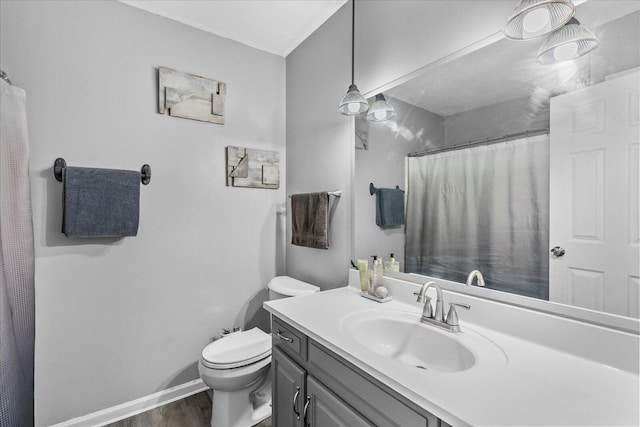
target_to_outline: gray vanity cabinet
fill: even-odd
[[[272,373],[273,377],[272,396],[280,396],[272,401],[272,425],[280,427],[304,427],[304,421],[302,416],[306,397],[306,372],[275,346],[272,353]]]
[[[374,426],[366,420],[318,382],[280,350],[274,347],[272,355],[273,379],[273,395],[279,397],[273,400],[273,408],[272,422],[275,427],[371,427]]]
[[[272,415],[273,425],[279,427],[363,427],[367,426],[402,427],[436,427],[445,426],[436,417],[400,396],[384,384],[367,374],[280,319],[272,317],[272,333],[273,351],[272,356],[273,392]]]

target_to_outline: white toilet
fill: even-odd
[[[214,341],[204,348],[198,366],[199,373],[204,383],[213,390],[211,427],[250,427],[271,416],[271,375],[269,374],[271,358],[271,335],[257,328],[245,331],[232,333],[221,339]],[[319,291],[318,287],[287,276],[277,276],[271,280],[268,286],[270,300],[315,293]]]

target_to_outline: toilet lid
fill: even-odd
[[[285,296],[296,296],[313,294],[319,291],[319,287],[296,279],[288,276],[275,276],[268,284],[269,289]]]
[[[209,367],[216,369],[228,369],[247,365],[259,360],[263,359],[271,354],[271,336],[258,328],[253,329],[241,332],[233,333],[221,339],[215,341],[206,346],[202,352],[202,362]]]

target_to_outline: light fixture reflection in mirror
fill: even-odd
[[[562,26],[573,16],[575,9],[572,0],[522,0],[516,5],[503,30],[504,37],[514,40],[526,40],[542,36],[551,32]]]
[[[503,39],[476,49],[470,47],[465,55],[437,65],[425,67],[424,72],[395,86],[391,82],[383,95],[396,108],[397,116],[381,127],[369,124],[366,120],[356,118],[356,131],[368,150],[356,150],[354,195],[355,207],[354,258],[363,258],[373,253],[382,254],[394,253],[405,274],[405,229],[382,229],[367,224],[372,222],[371,202],[366,186],[370,182],[387,187],[401,186],[405,178],[406,154],[418,151],[430,151],[466,143],[550,126],[550,100],[567,93],[577,93],[604,82],[616,80],[640,68],[640,5],[621,1],[581,3],[575,12],[600,41],[599,48],[584,56],[549,67],[536,62],[537,51],[545,40],[516,43]],[[640,272],[630,273],[627,296],[629,300],[620,303],[614,313],[624,316],[638,317],[637,299],[640,288]],[[597,125],[601,113],[589,109],[601,106],[601,101],[594,99],[579,106],[582,113],[570,113],[567,117],[580,119],[578,129]],[[594,266],[571,272],[579,278],[576,287],[592,287],[595,301],[598,291],[598,267]],[[607,307],[576,299],[574,305],[607,312]],[[547,257],[554,263],[548,249],[560,243],[548,241],[550,246],[535,257]],[[635,145],[640,141],[640,126],[635,124]],[[635,190],[622,190],[633,200]],[[531,21],[529,29],[542,25],[539,21]],[[491,287],[492,278],[485,276],[487,286]],[[631,106],[633,95],[625,96]],[[626,119],[634,114],[620,113]],[[449,279],[445,272],[440,278]],[[629,166],[625,163],[618,170]],[[552,132],[551,146],[555,138]],[[602,138],[611,139],[602,133]],[[567,174],[571,166],[566,165]]]
[[[578,46],[576,42],[573,42],[562,45],[555,48],[553,54],[554,57],[557,62],[561,62],[576,58],[578,51]]]
[[[597,37],[589,30],[583,26],[573,17],[566,25],[549,35],[540,48],[537,57],[539,63],[545,65],[572,60],[588,54],[598,47],[599,41]]]
[[[369,109],[366,117],[368,121],[377,122],[382,122],[390,120],[395,117],[395,111],[391,105],[387,102],[383,94],[377,94],[374,102]]]
[[[538,33],[550,25],[550,16],[549,11],[545,8],[541,8],[532,11],[524,16],[522,25],[526,33]]]

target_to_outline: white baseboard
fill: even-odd
[[[190,382],[167,389],[161,391],[141,398],[108,408],[80,417],[76,418],[56,424],[50,427],[88,427],[101,426],[121,420],[192,395],[208,389],[201,379],[197,379]]]

